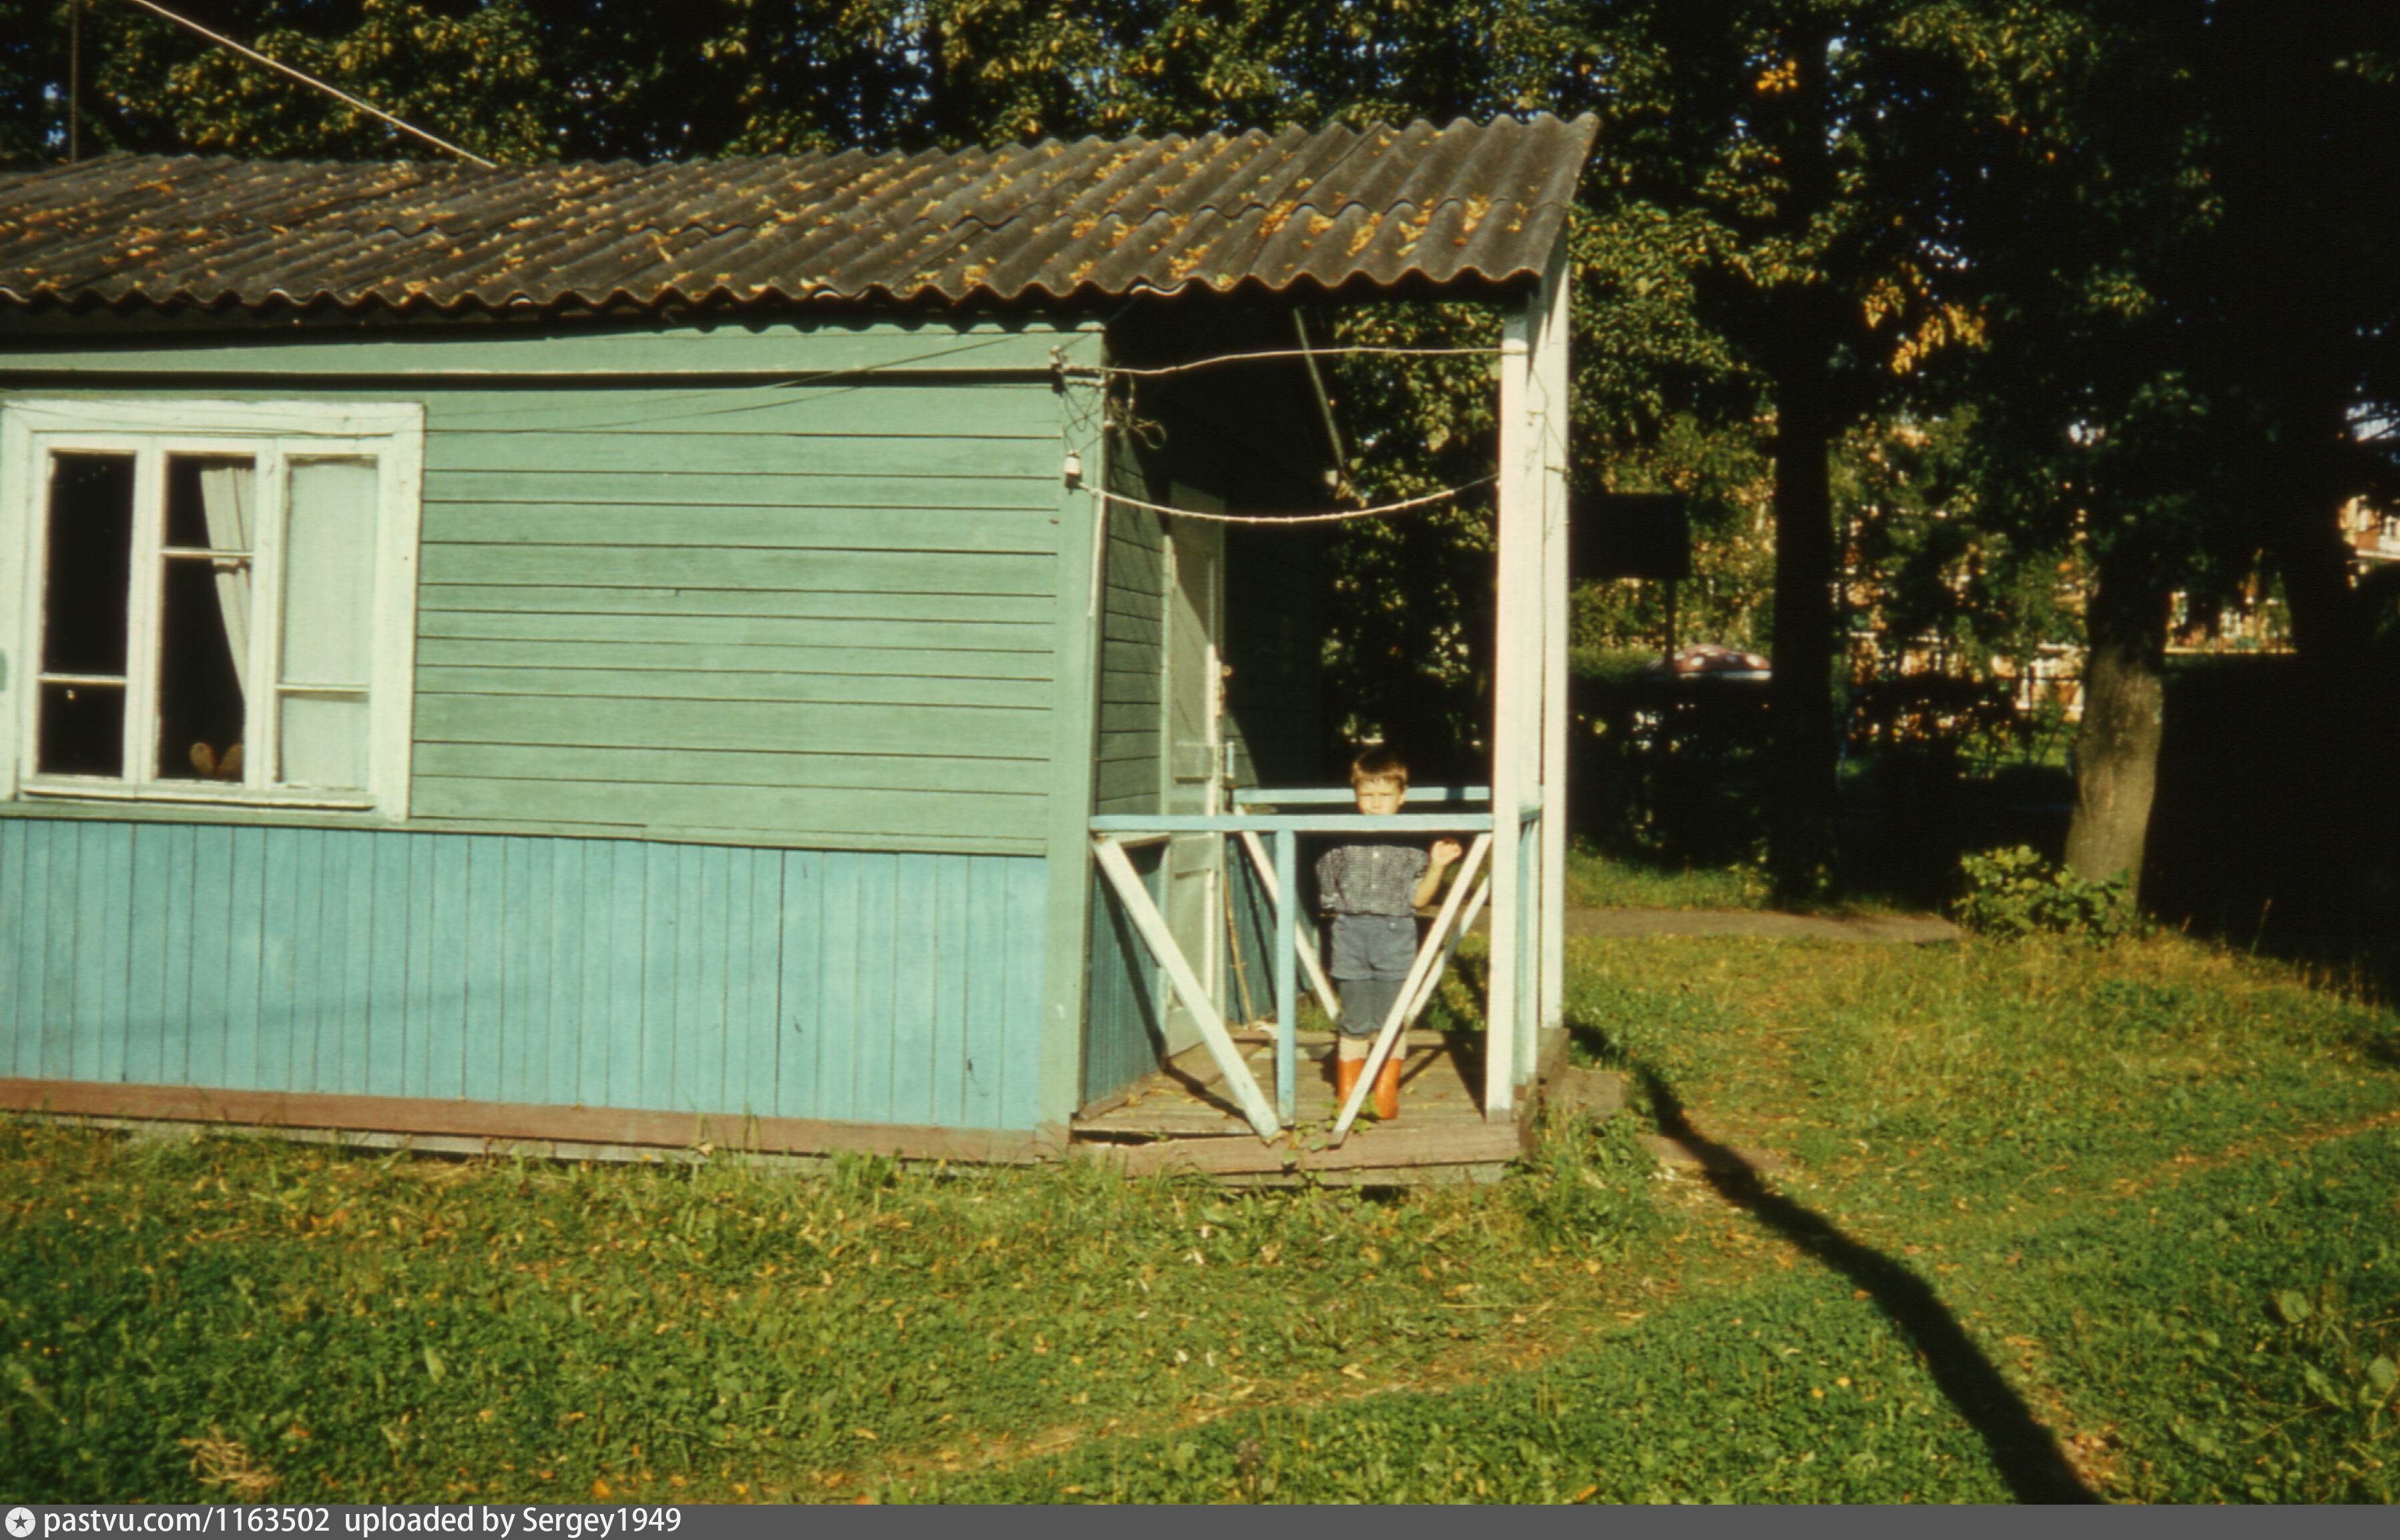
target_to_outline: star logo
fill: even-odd
[[[6,1524],[8,1534],[18,1540],[23,1540],[32,1534],[35,1527],[35,1516],[29,1508],[20,1506],[10,1509],[7,1516]]]

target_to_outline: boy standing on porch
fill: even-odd
[[[1414,959],[1418,939],[1414,910],[1434,901],[1444,869],[1460,859],[1462,849],[1455,839],[1437,839],[1429,852],[1410,842],[1364,837],[1325,852],[1316,865],[1319,901],[1332,915],[1329,972],[1337,984],[1343,1009],[1338,1028],[1336,1072],[1338,1094],[1346,1103]],[[1398,814],[1405,800],[1409,778],[1405,763],[1390,748],[1378,745],[1356,757],[1351,773],[1357,811],[1373,817]],[[1405,1052],[1405,1037],[1382,1066],[1373,1092],[1373,1111],[1381,1121],[1397,1117],[1399,1077]]]

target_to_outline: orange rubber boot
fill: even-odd
[[[1388,1122],[1397,1118],[1401,1068],[1399,1056],[1397,1052],[1386,1057],[1377,1077],[1372,1095],[1372,1107],[1379,1121]]]
[[[1357,1084],[1365,1063],[1363,1058],[1336,1057],[1337,1113],[1340,1107],[1347,1105],[1348,1099]]]

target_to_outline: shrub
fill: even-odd
[[[2105,942],[2135,932],[2140,926],[2126,878],[2120,875],[2092,882],[2049,862],[2030,848],[2021,847],[1966,856],[1961,864],[1968,890],[1957,907],[1957,919],[1969,929],[1996,937],[2019,938],[2043,932]]]

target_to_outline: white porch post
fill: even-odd
[[[1542,757],[1543,789],[1538,1024],[1546,1029],[1563,1025],[1563,922],[1567,835],[1568,735],[1571,715],[1568,657],[1570,593],[1568,471],[1572,432],[1569,354],[1571,275],[1562,237],[1544,278],[1549,309],[1534,341],[1532,370],[1536,409],[1540,414],[1544,584]]]
[[[1537,1029],[1562,1021],[1565,762],[1567,743],[1567,360],[1569,289],[1565,243],[1562,236],[1536,289],[1505,317],[1499,387],[1500,424],[1492,787],[1493,820],[1490,987],[1484,1106],[1488,1119],[1512,1116],[1516,1095],[1535,1070]],[[1534,838],[1524,840],[1519,816],[1529,803],[1541,809]]]
[[[1540,288],[1505,314],[1499,384],[1499,461],[1497,493],[1492,758],[1492,915],[1483,1111],[1489,1120],[1510,1118],[1520,1074],[1520,1020],[1529,1018],[1537,1002],[1521,998],[1520,982],[1526,974],[1521,920],[1525,849],[1519,820],[1520,807],[1539,795],[1540,657],[1538,647],[1543,617],[1541,463],[1533,365],[1534,336],[1548,296]]]

